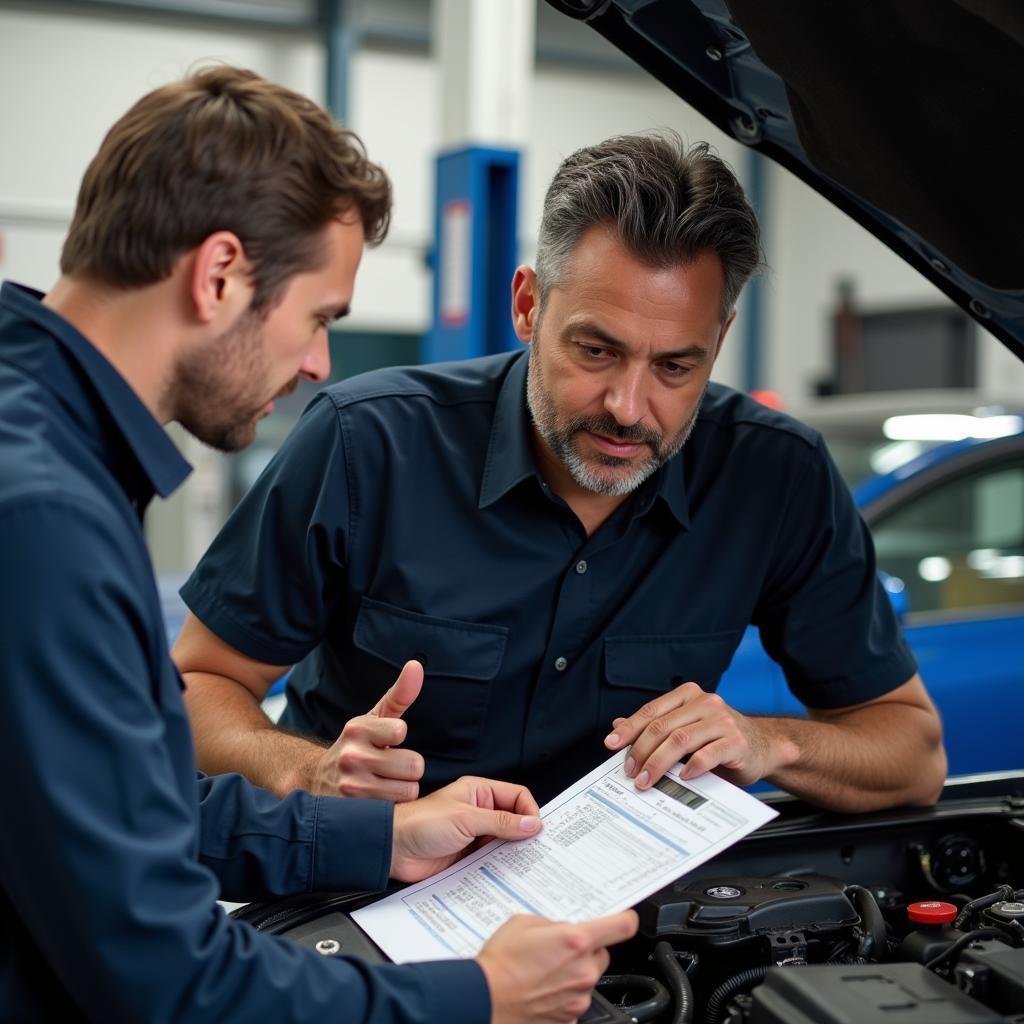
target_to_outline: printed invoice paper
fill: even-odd
[[[639,792],[624,771],[625,752],[619,752],[542,808],[543,829],[535,836],[517,842],[495,840],[442,872],[353,913],[354,920],[394,962],[474,957],[493,932],[513,914],[538,914],[555,920],[579,922],[628,908],[692,870],[775,816],[776,812],[749,794],[712,774],[682,782],[677,765],[651,789]]]

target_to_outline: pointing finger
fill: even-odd
[[[384,718],[400,718],[420,694],[424,679],[424,670],[420,662],[411,659],[404,666],[397,680],[382,697],[370,714]]]

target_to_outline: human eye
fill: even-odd
[[[659,368],[665,377],[671,380],[682,380],[691,372],[692,368],[684,363],[672,360],[666,360],[659,364]]]
[[[585,342],[576,342],[576,348],[582,359],[589,362],[596,363],[604,362],[609,360],[614,357],[609,350],[601,346]]]

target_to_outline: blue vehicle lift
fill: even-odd
[[[462,359],[513,350],[519,345],[510,321],[510,283],[518,261],[517,230],[520,153],[514,150],[472,146],[439,154],[436,165],[434,275],[431,329],[423,341],[422,362],[432,362]]]

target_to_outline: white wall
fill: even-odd
[[[770,340],[766,370],[766,385],[779,391],[790,402],[811,393],[815,379],[829,375],[831,354],[831,318],[836,302],[836,284],[845,278],[854,282],[858,309],[865,312],[900,307],[925,307],[948,302],[940,291],[865,230],[784,169],[771,164],[768,179],[770,222],[767,226],[768,258],[774,269],[769,277],[766,334]]]
[[[304,92],[315,94],[323,75],[323,57],[318,41],[311,36],[187,28],[176,22],[128,19],[106,15],[35,12],[0,9],[0,134],[4,153],[0,165],[0,227],[6,242],[0,273],[47,287],[56,277],[59,246],[71,214],[80,178],[108,127],[143,93],[185,74],[196,62],[220,59],[252,68]]]

